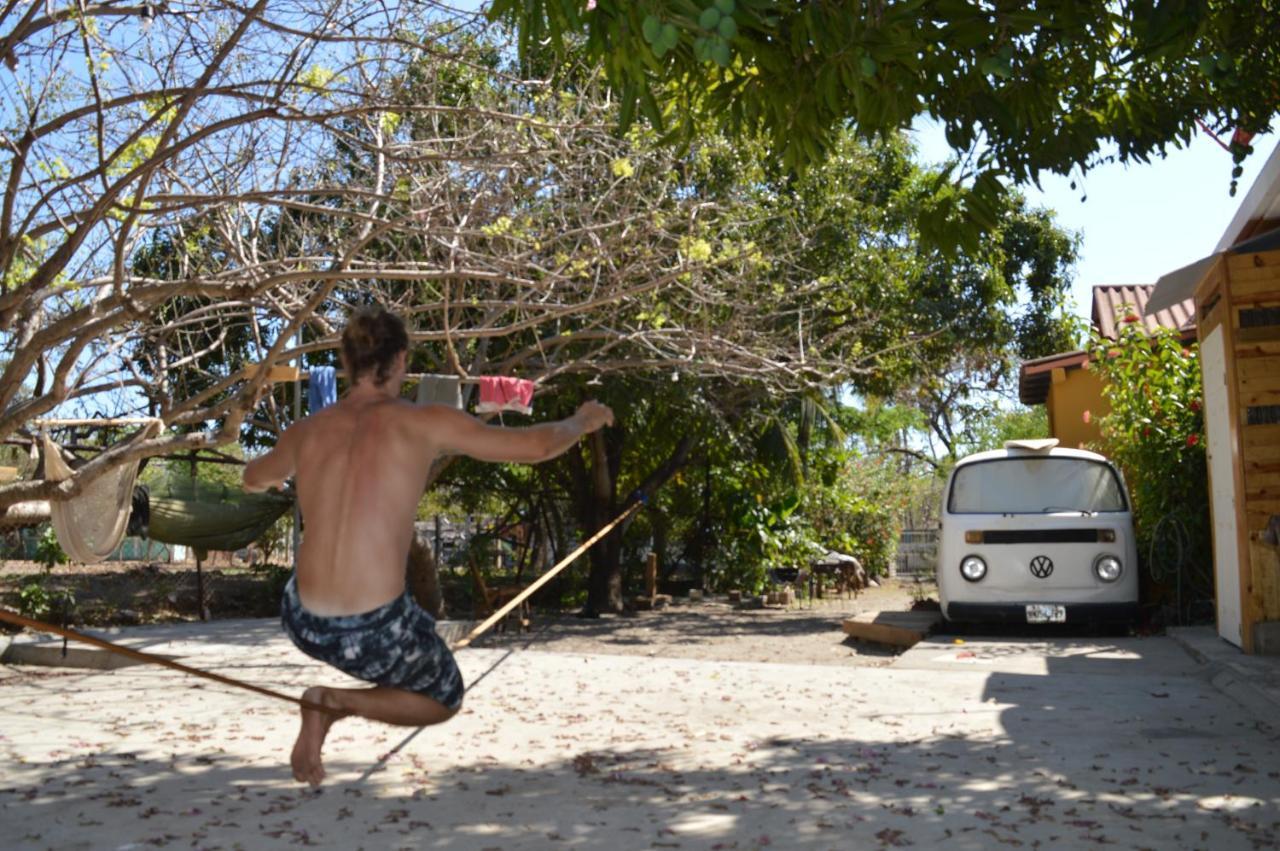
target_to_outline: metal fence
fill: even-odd
[[[174,560],[173,548],[160,542],[133,537],[126,537],[116,549],[104,561],[138,561],[167,563]],[[43,527],[15,530],[0,536],[0,559],[35,561]]]
[[[938,529],[911,529],[902,531],[895,559],[895,575],[900,578],[933,579],[936,575],[938,543]]]

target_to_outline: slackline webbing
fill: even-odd
[[[0,621],[59,636],[94,646],[145,663],[156,664],[187,674],[296,704],[304,708],[335,715],[342,714],[326,706],[234,678],[188,666],[165,657],[127,647],[96,637],[23,616],[0,607]],[[640,500],[634,502],[612,521],[604,526],[505,605],[476,627],[450,649],[456,650],[467,646],[504,617],[638,509],[644,502]]]

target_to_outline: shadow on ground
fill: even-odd
[[[1280,838],[1280,741],[1273,730],[1245,719],[1231,703],[1177,666],[1151,666],[1141,645],[1048,657],[1049,675],[904,670],[832,673],[831,699],[822,700],[825,676],[769,666],[720,666],[664,660],[587,661],[555,654],[484,654],[494,678],[476,681],[471,715],[444,729],[399,734],[388,752],[364,761],[337,758],[328,765],[335,781],[314,793],[295,786],[277,761],[288,747],[229,754],[218,747],[231,718],[180,725],[180,735],[131,752],[47,738],[65,751],[1,763],[0,812],[9,848],[269,848],[293,846],[444,849],[525,848],[756,848],[959,847],[1271,848]],[[92,707],[95,688],[108,700],[112,677],[61,680]],[[544,741],[529,751],[499,732],[522,723]],[[46,723],[60,721],[57,680],[50,680]],[[530,697],[553,692],[559,703],[538,706]]]
[[[578,752],[554,764],[522,767],[502,763],[438,769],[411,755],[394,764],[395,785],[376,775],[371,781],[335,784],[313,793],[282,782],[280,769],[247,766],[215,753],[160,762],[117,751],[10,768],[0,794],[9,848],[277,847],[304,846],[448,849],[578,847],[588,848],[939,847],[979,848],[1010,847],[1274,848],[1278,835],[1276,774],[1257,774],[1273,763],[1252,758],[1182,760],[1157,772],[1091,765],[1092,755],[1070,756],[1071,743],[993,741],[882,742],[851,738],[817,741],[784,735],[746,744],[726,766],[690,764],[687,752],[629,748]],[[1186,731],[1202,744],[1221,735],[1188,724]],[[352,772],[364,766],[334,764],[332,770]],[[1161,731],[1156,744],[1172,741],[1172,731]]]

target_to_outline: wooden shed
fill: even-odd
[[[1243,242],[1171,274],[1185,288],[1193,286],[1202,367],[1215,570],[1217,625],[1220,636],[1248,652],[1280,653],[1280,229]]]

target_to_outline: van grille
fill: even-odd
[[[990,544],[1068,543],[1095,543],[1099,541],[1099,529],[1080,528],[1076,529],[1065,528],[1063,529],[1031,530],[987,530],[983,532],[983,543]]]

